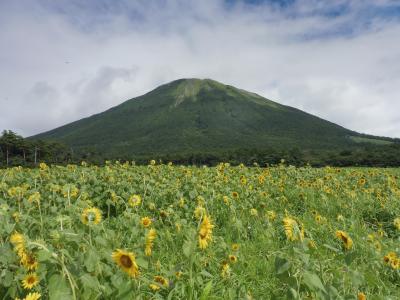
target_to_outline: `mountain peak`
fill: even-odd
[[[197,101],[198,99],[197,97],[201,90],[210,91],[215,90],[222,89],[226,87],[225,85],[216,81],[209,79],[186,78],[188,79],[180,79],[171,83],[177,86],[174,88],[174,95],[176,100],[174,106],[177,106],[186,100],[190,99],[192,101]]]
[[[104,112],[63,126],[37,136],[34,138],[55,139],[75,147],[85,147],[89,145],[109,155],[163,153],[188,153],[205,151],[211,152],[245,148],[260,149],[271,147],[287,148],[294,147],[314,149],[346,146],[354,143],[348,136],[358,136],[354,132],[294,108],[282,105],[253,93],[209,79],[186,78],[177,80],[161,86],[146,94],[129,100]]]

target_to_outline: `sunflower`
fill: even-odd
[[[363,292],[359,292],[357,296],[357,300],[366,300],[367,299],[366,296]]]
[[[398,258],[397,257],[397,256],[395,252],[390,252],[386,255],[385,255],[383,259],[386,264],[391,264],[392,261]]]
[[[142,201],[141,196],[135,194],[130,197],[128,201],[129,203],[132,207],[136,207],[140,205]]]
[[[146,228],[150,226],[152,222],[152,220],[148,217],[143,217],[141,220],[141,222],[142,226]]]
[[[18,212],[14,212],[12,215],[12,216],[14,219],[16,223],[18,223],[20,219],[20,213]]]
[[[197,206],[195,209],[194,214],[196,219],[199,220],[201,219],[204,214],[205,216],[206,211],[204,207],[200,206]]]
[[[26,289],[31,289],[39,283],[39,279],[36,273],[30,273],[26,275],[22,281],[22,286]]]
[[[182,271],[178,271],[174,273],[176,274],[175,275],[176,279],[178,279],[178,280],[182,277],[183,273]]]
[[[149,284],[150,289],[154,291],[157,291],[161,289],[159,285],[152,283],[153,284]]]
[[[92,224],[96,225],[100,223],[102,219],[102,215],[100,210],[98,208],[92,207],[93,208],[88,208],[84,209],[82,215],[81,214],[82,223],[86,225],[90,225]]]
[[[239,194],[236,192],[232,192],[232,197],[236,199],[237,198],[239,197]]]
[[[393,223],[396,228],[396,229],[400,230],[400,218],[395,218],[393,222]]]
[[[135,256],[132,252],[128,252],[120,249],[118,249],[112,253],[112,258],[117,265],[130,276],[134,278],[135,278],[140,274],[137,263],[136,264]]]
[[[39,204],[40,202],[41,196],[39,192],[36,192],[34,193],[28,197],[28,201],[29,203],[36,202]]]
[[[222,264],[221,271],[221,275],[224,279],[225,278],[230,276],[230,267],[228,262],[224,261]]]
[[[251,216],[258,216],[258,212],[257,209],[253,208],[249,210],[251,211],[250,212]]]
[[[210,218],[206,215],[204,215],[202,222],[200,226],[199,234],[198,239],[199,237],[199,247],[202,249],[204,249],[208,247],[208,243],[212,240],[212,230],[214,227],[214,226],[211,222]]]
[[[233,255],[229,255],[229,261],[232,263],[236,263],[238,259],[237,260],[237,256]]]
[[[232,251],[238,251],[240,247],[240,245],[236,243],[232,244],[231,247]]]
[[[30,253],[24,252],[21,258],[21,264],[28,270],[36,270],[38,267],[38,263],[33,253]]]
[[[275,211],[267,211],[266,215],[268,219],[269,222],[273,222],[276,218],[276,214]]]
[[[150,229],[146,237],[145,254],[147,256],[151,256],[152,252],[153,243],[155,239],[157,234],[155,229]]]
[[[164,287],[168,287],[169,285],[169,283],[168,279],[165,278],[161,276],[154,276],[154,281]]]
[[[298,240],[302,241],[304,237],[304,229],[300,227],[296,220],[293,219],[289,217],[285,217],[283,220],[285,233],[288,240],[290,241],[294,241]]]
[[[223,201],[227,206],[229,203],[229,197],[227,196],[223,196]]]
[[[396,258],[397,259],[392,260],[391,265],[392,268],[396,270],[400,269],[400,259]]]
[[[30,293],[23,299],[26,300],[38,300],[41,296],[41,294],[37,292],[33,292],[35,293]]]
[[[353,245],[353,241],[352,240],[346,232],[338,230],[337,232],[336,230],[336,237],[342,241],[343,243],[343,245],[346,250],[350,250],[351,249]]]
[[[15,251],[17,252],[19,256],[21,256],[20,253],[25,251],[25,239],[23,235],[17,232],[14,232],[10,237],[10,241],[14,246]]]

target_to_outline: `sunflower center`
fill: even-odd
[[[128,268],[129,268],[133,265],[132,261],[130,257],[126,255],[122,255],[120,259],[121,264],[125,267]]]
[[[30,264],[30,265],[35,263],[35,261],[34,257],[30,256],[28,256],[27,263]]]
[[[27,281],[28,281],[29,284],[31,284],[35,283],[35,278],[33,277],[29,277]]]

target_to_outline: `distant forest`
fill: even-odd
[[[328,166],[342,166],[400,167],[400,142],[387,145],[360,144],[356,147],[345,149],[300,149],[296,148],[288,149],[273,148],[269,149],[237,149],[220,151],[191,153],[175,153],[171,154],[149,153],[145,155],[124,154],[113,157],[106,157],[94,148],[87,147],[74,149],[62,143],[51,141],[26,139],[10,130],[5,130],[0,137],[0,168],[18,166],[32,167],[41,162],[63,165],[84,162],[103,166],[105,160],[133,161],[138,165],[146,164],[153,159],[163,162],[172,162],[176,164],[191,165],[215,165],[221,162],[228,162],[234,165],[242,163],[249,165],[257,164],[262,166],[279,164],[283,159],[287,165],[302,166],[309,164],[316,167]]]

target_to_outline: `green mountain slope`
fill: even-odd
[[[110,156],[125,154],[159,154],[172,153],[208,152],[243,148],[294,147],[306,149],[322,149],[348,147],[358,144],[361,140],[354,137],[361,137],[364,142],[373,137],[364,136],[297,109],[279,104],[252,93],[208,79],[181,79],[161,86],[144,95],[127,101],[106,111],[38,135],[32,138],[58,140],[76,148],[91,146]]]

